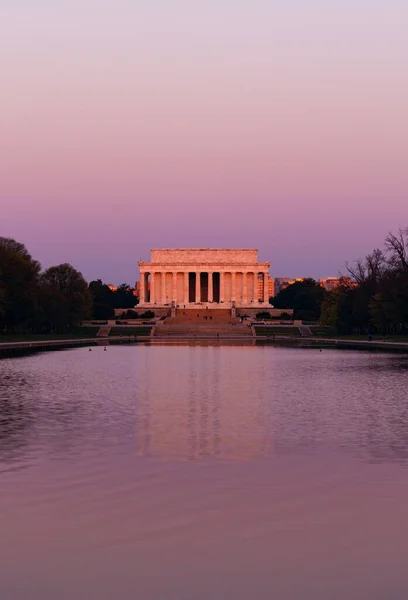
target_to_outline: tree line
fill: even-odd
[[[363,259],[358,260],[354,265],[346,265],[349,277],[342,277],[340,286],[327,294],[322,306],[321,317],[322,322],[332,325],[341,333],[370,333],[393,334],[406,333],[408,329],[408,227],[386,236],[383,249],[375,249]]]
[[[114,316],[114,308],[132,308],[138,302],[129,285],[123,283],[114,291],[100,280],[94,281],[88,284],[81,273],[68,263],[56,265],[42,271],[39,262],[34,259],[23,244],[11,238],[0,237],[0,333],[38,333],[67,332],[84,319],[92,318],[105,319]]]
[[[328,292],[311,278],[296,282],[280,292],[271,302],[276,308],[293,309],[295,318],[307,321],[318,321],[333,328],[337,333],[370,333],[395,334],[408,332],[408,227],[387,235],[382,249],[375,249],[363,259],[358,260],[352,265],[346,265],[347,273],[340,277],[340,285]],[[99,279],[88,284],[81,273],[68,263],[53,266],[42,272],[39,262],[34,259],[23,244],[11,238],[0,237],[0,332],[27,333],[47,333],[68,331],[81,321],[89,318],[100,319],[112,318],[116,308],[132,309],[138,302],[131,287],[125,283],[114,289]]]
[[[340,277],[340,285],[327,292],[313,278],[291,284],[270,301],[278,308],[293,308],[295,318],[312,321],[319,320],[322,324],[330,326],[338,333],[351,334],[373,333],[386,334],[408,333],[408,227],[387,235],[382,249],[375,249],[363,259],[359,259],[352,265],[346,264],[346,273]]]

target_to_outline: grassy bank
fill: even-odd
[[[354,340],[359,341],[368,341],[368,334],[332,334],[325,336],[318,336],[320,337],[324,337],[348,341],[349,340],[352,341]],[[371,335],[371,341],[399,342],[404,343],[408,343],[408,335],[389,335],[385,336],[377,335]]]
[[[109,334],[111,336],[120,336],[124,337],[137,336],[149,336],[153,327],[143,326],[135,327],[112,327]]]
[[[368,334],[338,334],[330,328],[318,327],[320,328],[311,327],[312,336],[311,337],[318,340],[322,338],[327,339],[350,341],[369,341],[369,337]],[[298,327],[296,327],[259,326],[254,325],[256,336],[266,336],[270,337],[277,336],[284,336],[301,337],[300,332]],[[383,336],[378,334],[370,336],[370,341],[377,342],[393,342],[408,343],[408,335],[389,335]]]
[[[18,334],[11,333],[9,334],[0,333],[0,343],[35,341],[60,340],[68,339],[95,338],[99,330],[99,327],[78,327],[66,333],[34,334],[36,333]]]
[[[298,336],[300,335],[298,327],[293,327],[287,326],[289,327],[279,326],[270,326],[268,325],[264,326],[260,326],[254,325],[255,332],[257,336],[270,336],[277,335],[294,336]]]

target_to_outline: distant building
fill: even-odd
[[[343,278],[335,277],[326,277],[316,281],[327,291],[330,291],[341,285],[342,282],[345,282],[352,286],[352,281],[348,278],[342,277]],[[277,295],[283,290],[295,283],[304,281],[305,278],[297,278],[279,277],[275,279],[275,295]]]
[[[330,291],[339,286],[341,282],[340,278],[334,277],[326,277],[328,278],[323,278],[319,280],[319,282],[320,286],[324,288],[326,291]]]
[[[113,292],[117,292],[118,288],[118,286],[110,285],[108,285],[108,288]],[[133,289],[132,292],[135,297],[137,296],[138,298],[137,286],[136,289]],[[139,283],[136,283],[136,287],[138,284]]]
[[[341,285],[344,285],[350,287],[354,287],[358,285],[357,283],[352,281],[350,277],[343,277],[338,278],[334,277],[323,278],[319,280],[320,285],[327,291],[331,291]]]
[[[280,292],[296,282],[300,282],[304,281],[304,278],[294,278],[282,277],[278,277],[274,279],[275,291],[275,295],[278,295]]]

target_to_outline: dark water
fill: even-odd
[[[0,361],[0,599],[195,600],[300,599],[329,600],[408,599],[408,357],[381,354],[258,347],[164,347],[130,346],[63,351]]]

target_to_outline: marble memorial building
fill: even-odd
[[[151,262],[139,261],[140,279],[140,307],[152,307],[179,306],[192,307],[198,304],[213,307],[240,307],[269,306],[268,287],[269,262],[258,262],[258,251],[254,249],[224,249],[204,248],[202,249],[151,249]]]

